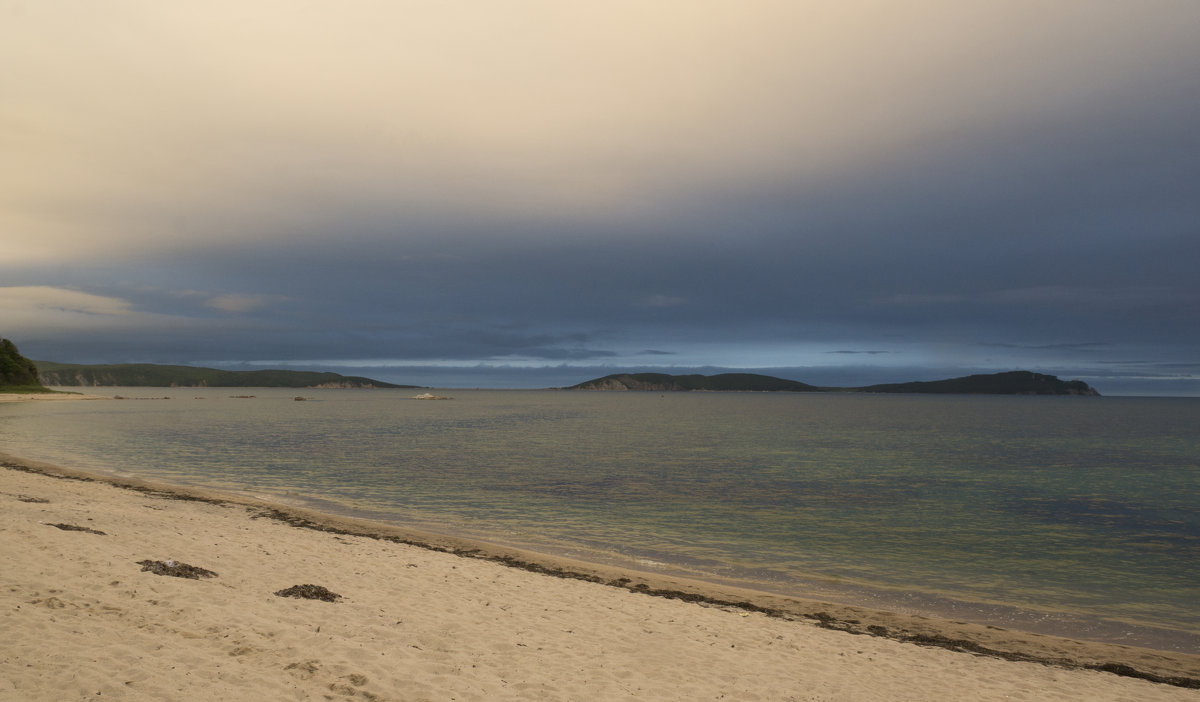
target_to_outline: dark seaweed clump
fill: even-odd
[[[149,560],[142,560],[137,563],[143,566],[141,571],[148,571],[158,575],[195,579],[216,577],[217,573],[206,569],[171,560],[166,562]]]
[[[297,585],[275,592],[275,596],[319,600],[329,602],[336,602],[342,596],[332,592],[323,586],[308,584]]]
[[[51,523],[47,525],[66,531],[77,531],[100,535],[106,535],[105,532],[87,527],[63,523]]]

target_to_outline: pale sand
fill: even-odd
[[[77,400],[88,400],[113,399],[109,397],[71,392],[31,393],[8,393],[0,392],[0,403],[9,402],[50,401]]]
[[[479,556],[491,553],[528,560],[531,556],[494,547],[473,558],[387,540],[395,536],[455,549],[455,541],[364,522],[331,518],[313,523],[359,535],[291,526],[279,518],[321,520],[316,514],[224,495],[211,502],[178,499],[203,493],[118,479],[78,480],[84,475],[0,455],[0,621],[0,700],[696,700],[1200,700],[1200,691],[1087,669],[1006,660],[822,628],[801,613],[826,610],[837,627],[888,626],[891,636],[921,631],[974,640],[1013,654],[1091,663],[1115,661],[1161,675],[1200,679],[1200,657],[1064,640],[763,596],[754,600],[793,614],[776,617],[731,606],[652,597],[617,586],[538,574]],[[191,580],[143,572],[138,560],[176,561],[216,571],[215,578]],[[321,585],[344,597],[336,603],[278,597],[271,593],[299,584]],[[721,600],[747,594],[627,573],[633,584],[699,590]],[[618,575],[599,568],[536,557],[539,563],[606,580]],[[54,524],[78,526],[105,533],[57,529]]]

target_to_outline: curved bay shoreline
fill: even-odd
[[[1185,688],[1200,688],[1200,656],[1107,643],[1086,642],[995,627],[776,595],[545,555],[490,543],[413,530],[387,524],[329,514],[245,496],[129,478],[81,472],[63,467],[0,454],[0,464],[6,473],[16,471],[62,480],[99,483],[163,500],[206,504],[244,512],[250,520],[263,520],[336,536],[357,537],[453,555],[458,558],[494,563],[544,576],[582,581],[631,593],[750,613],[846,633],[1012,661],[1041,664],[1067,670],[1095,670]]]

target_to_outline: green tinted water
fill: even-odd
[[[170,400],[0,405],[0,450],[75,466],[313,501],[322,507],[602,560],[621,561],[794,593],[854,594],[892,606],[953,609],[964,616],[1003,618],[1017,610],[1106,618],[1200,635],[1200,400],[1186,399],[730,394],[579,393],[519,391],[454,391],[450,402],[414,402],[404,391],[303,391],[312,401],[294,402],[295,391],[253,390],[255,399],[231,399],[229,390],[119,390],[124,396],[172,396]]]

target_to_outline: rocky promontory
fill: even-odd
[[[35,392],[42,393],[49,392],[40,381],[37,365],[20,354],[15,344],[10,339],[0,339],[0,392],[22,392],[26,393]]]

